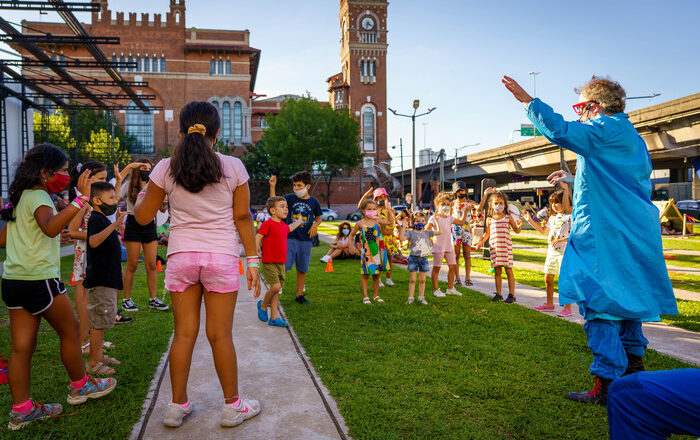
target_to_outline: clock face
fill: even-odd
[[[362,27],[366,30],[370,30],[374,28],[374,20],[370,17],[365,17],[362,21]]]

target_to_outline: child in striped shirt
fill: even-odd
[[[476,250],[480,250],[486,240],[489,239],[491,264],[495,271],[495,277],[496,293],[491,302],[503,301],[501,293],[502,285],[502,271],[504,267],[508,281],[509,295],[504,302],[509,304],[516,302],[514,287],[513,260],[512,242],[510,234],[511,227],[517,233],[521,232],[522,220],[514,220],[508,211],[508,199],[505,193],[491,190],[486,192],[490,194],[489,205],[484,235]]]

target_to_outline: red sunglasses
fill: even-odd
[[[589,104],[596,103],[595,101],[590,100],[584,102],[578,103],[572,106],[576,114],[580,116]]]

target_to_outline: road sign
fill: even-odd
[[[541,134],[535,127],[533,124],[521,124],[520,135],[523,136],[540,136]]]

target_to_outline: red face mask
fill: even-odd
[[[57,194],[63,191],[67,186],[70,180],[70,176],[60,173],[55,173],[53,180],[46,182],[46,186],[49,193]]]

